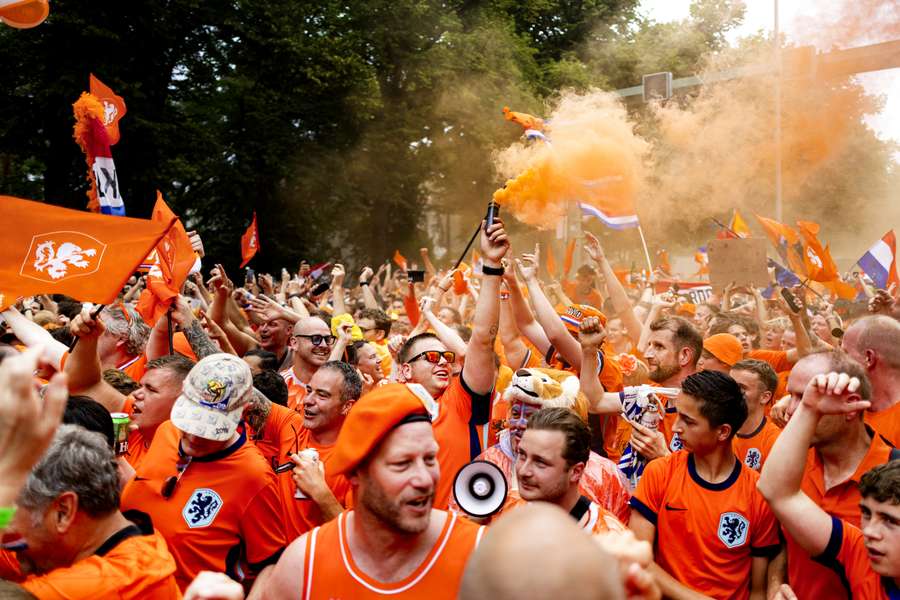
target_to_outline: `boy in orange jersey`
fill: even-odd
[[[737,432],[734,439],[735,455],[753,470],[760,471],[766,460],[773,445],[781,430],[766,418],[765,408],[771,401],[778,384],[777,374],[768,363],[755,359],[745,359],[736,363],[730,371],[731,376],[741,388],[748,408],[748,417]]]
[[[665,597],[686,598],[707,597],[738,600],[765,598],[768,559],[778,552],[778,530],[774,516],[756,489],[758,474],[745,466],[733,455],[732,438],[747,417],[747,408],[738,384],[726,374],[713,371],[702,371],[686,377],[676,401],[677,419],[673,427],[686,449],[652,461],[647,465],[632,501],[631,528],[638,538],[655,543],[655,565],[653,569]]]
[[[859,482],[861,518],[861,527],[831,515],[810,499],[801,489],[806,454],[822,417],[826,415],[852,416],[869,407],[871,403],[860,396],[861,380],[846,373],[832,372],[812,377],[803,393],[802,400],[772,450],[771,459],[764,468],[759,481],[759,488],[786,529],[797,543],[820,563],[834,570],[846,586],[850,597],[861,600],[884,600],[900,597],[900,460],[893,460],[868,470]],[[785,590],[782,597],[794,597],[793,593]]]
[[[413,384],[388,384],[363,396],[351,409],[340,432],[332,464],[337,473],[348,475],[354,488],[355,508],[302,536],[290,545],[276,565],[264,570],[251,591],[250,600],[300,597],[306,599],[352,598],[362,600],[377,598],[456,598],[466,562],[481,536],[484,529],[445,511],[432,508],[439,476],[438,449],[431,423],[435,402],[424,386]]]

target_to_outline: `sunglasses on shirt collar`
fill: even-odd
[[[438,364],[441,358],[443,357],[447,363],[453,363],[456,357],[456,353],[452,351],[425,351],[416,355],[406,362],[409,364],[423,358],[428,362],[434,364]]]
[[[171,498],[174,493],[178,483],[191,462],[192,458],[191,456],[180,456],[176,466],[177,473],[167,478],[164,483],[161,492],[163,498],[167,500]]]

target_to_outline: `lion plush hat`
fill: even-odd
[[[587,398],[580,391],[580,383],[578,377],[567,371],[545,368],[523,368],[515,372],[508,386],[504,392],[504,399],[511,405],[516,402],[522,402],[543,408],[548,407],[562,407],[570,409],[587,422],[588,406]]]

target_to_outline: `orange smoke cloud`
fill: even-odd
[[[633,126],[617,96],[604,92],[595,91],[585,94],[564,94],[546,122],[547,134],[551,142],[517,143],[495,155],[495,167],[502,177],[510,178],[505,187],[495,192],[494,199],[521,221],[540,229],[551,229],[564,214],[570,201],[594,201],[609,205],[633,207],[643,183],[644,171],[642,161],[648,149],[647,143],[634,133]]]

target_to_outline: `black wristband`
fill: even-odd
[[[370,282],[368,281],[360,281],[360,285],[362,286],[366,286],[370,285]]]
[[[491,267],[483,264],[482,269],[483,274],[487,276],[503,276],[505,271],[503,267],[497,268]]]
[[[302,295],[298,293],[292,293],[287,296],[287,299],[300,298],[302,297]]]

